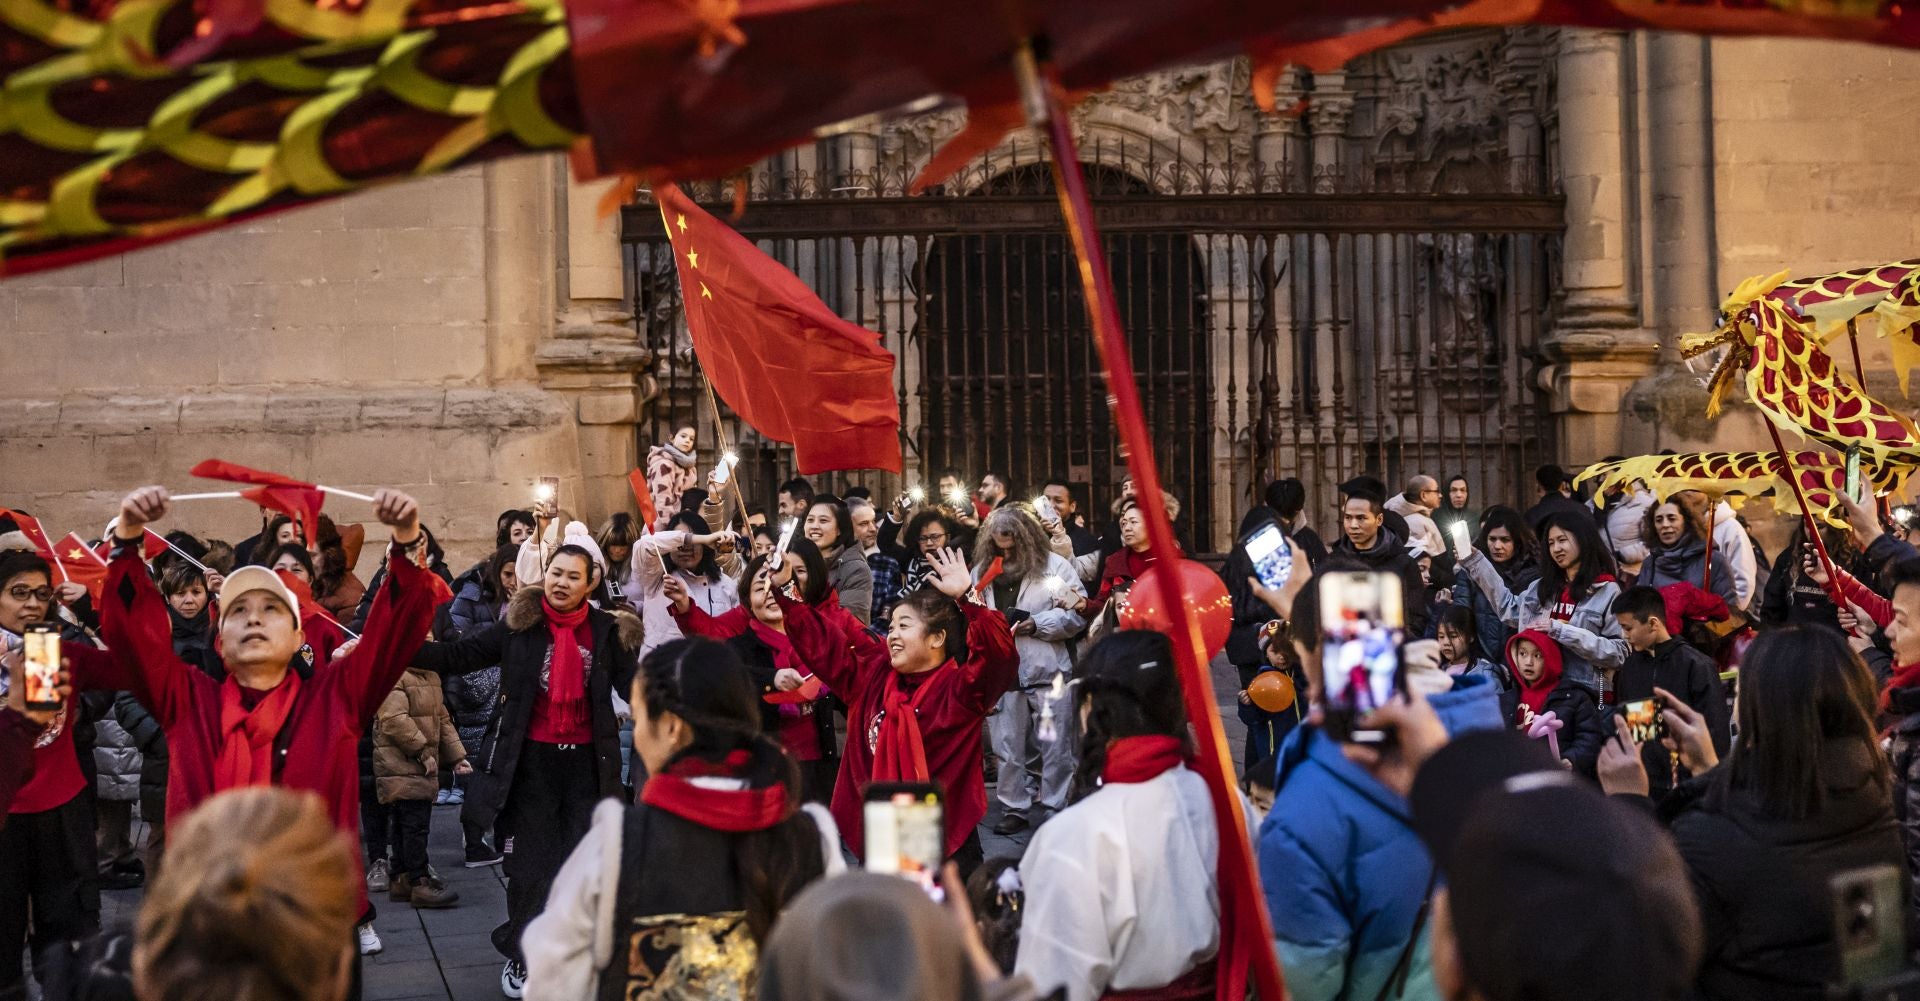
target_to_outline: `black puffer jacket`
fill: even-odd
[[[473,673],[498,665],[501,674],[497,710],[476,753],[469,759],[475,770],[469,778],[463,820],[490,827],[508,800],[535,706],[544,691],[551,643],[539,587],[527,587],[511,599],[503,619],[483,631],[451,643],[427,642],[415,657],[413,666],[440,673],[443,677]],[[644,632],[640,620],[628,612],[608,612],[595,608],[587,612],[593,647],[586,688],[598,769],[600,797],[621,795],[619,729],[613,710],[612,693],[630,693]]]
[[[1351,541],[1344,537],[1334,546],[1329,557],[1357,560],[1375,572],[1392,573],[1401,577],[1403,606],[1406,616],[1406,634],[1410,637],[1424,636],[1427,625],[1429,602],[1418,564],[1407,550],[1404,538],[1383,525],[1371,547],[1365,550],[1358,550]]]
[[[1841,977],[1840,955],[1834,939],[1829,880],[1837,874],[1862,867],[1903,865],[1902,846],[1887,787],[1878,781],[1877,763],[1867,746],[1832,743],[1823,749],[1825,801],[1806,819],[1786,820],[1766,815],[1749,793],[1724,787],[1720,768],[1680,784],[1662,807],[1665,814],[1678,809],[1671,831],[1691,874],[1703,924],[1704,948],[1697,995],[1710,1001],[1749,1001],[1763,998],[1813,1001],[1826,997],[1826,985]]]

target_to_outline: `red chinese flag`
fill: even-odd
[[[643,535],[652,531],[658,515],[651,495],[651,491],[643,470],[634,468],[627,477],[641,517],[641,526]]]
[[[36,551],[45,554],[51,554],[52,548],[44,529],[35,517],[8,509],[0,508],[0,534],[16,530],[22,533],[34,547]]]
[[[891,383],[896,359],[880,345],[880,335],[840,318],[789,270],[692,203],[674,185],[662,183],[652,188],[675,253],[689,329],[698,359],[718,395],[763,436],[793,444],[800,474],[852,469],[902,470],[898,403]]]
[[[62,580],[84,584],[96,606],[100,605],[108,569],[106,561],[75,533],[70,533],[47,553]]]
[[[192,476],[257,485],[241,492],[243,497],[263,507],[285,514],[301,526],[302,536],[310,540],[326,495],[316,485],[267,471],[258,470],[215,459],[208,459],[198,464],[189,471]]]

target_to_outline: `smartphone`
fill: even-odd
[[[1638,744],[1657,743],[1666,733],[1659,700],[1651,698],[1621,704],[1618,710],[1627,723],[1631,739]]]
[[[1327,573],[1320,577],[1323,714],[1325,731],[1335,739],[1357,743],[1382,744],[1392,739],[1388,731],[1359,728],[1358,719],[1387,703],[1401,692],[1404,684],[1401,655],[1405,624],[1400,577],[1390,573],[1349,571]]]
[[[1857,503],[1864,505],[1864,499],[1861,492],[1860,461],[1860,448],[1856,445],[1847,450],[1845,456],[1844,489],[1847,495]]]
[[[1292,570],[1292,552],[1280,530],[1274,525],[1270,523],[1264,525],[1248,540],[1246,548],[1257,579],[1267,588],[1276,591],[1282,588],[1290,577]]]
[[[785,522],[769,564],[777,570],[781,565],[800,522],[796,519],[789,519]]]
[[[899,875],[915,882],[936,901],[945,900],[939,874],[945,858],[944,804],[939,786],[929,783],[874,783],[865,788],[863,808],[865,867],[871,872]]]
[[[1905,875],[1901,868],[1889,864],[1840,872],[1829,880],[1835,940],[1839,947],[1844,982],[1850,986],[1867,985],[1901,973],[1907,946],[1903,913]]]
[[[1455,559],[1463,559],[1471,548],[1470,532],[1467,524],[1463,521],[1455,521],[1450,526]]]
[[[717,484],[726,484],[730,478],[731,471],[738,461],[738,456],[730,451],[724,453],[716,464],[712,477],[713,481]]]
[[[538,477],[535,486],[535,499],[541,503],[551,502],[556,499],[559,485],[559,478],[551,476]]]
[[[1031,613],[1019,608],[1010,608],[1002,612],[1010,627],[1016,626],[1032,617]]]
[[[38,623],[28,627],[24,633],[24,700],[28,710],[51,711],[61,708],[62,700],[59,691],[59,678],[61,667],[61,638],[53,624]]]

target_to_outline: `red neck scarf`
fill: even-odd
[[[772,652],[776,669],[791,669],[805,673],[798,661],[790,638],[787,634],[762,622],[756,617],[749,617],[749,627],[754,636]]]
[[[1897,689],[1909,688],[1920,684],[1920,662],[1896,668],[1881,692],[1877,709],[1883,713],[1889,710],[1891,692]]]
[[[949,661],[923,676],[919,685],[910,692],[901,687],[902,676],[896,671],[887,679],[883,707],[884,714],[875,740],[872,780],[876,782],[926,782],[931,780],[917,710],[931,687],[932,675],[954,667],[954,661]]]
[[[552,719],[557,729],[564,731],[577,729],[587,724],[586,687],[586,666],[581,656],[578,630],[586,621],[590,607],[584,602],[571,612],[561,613],[543,598],[542,605],[547,618],[552,644],[548,689],[551,702]]]
[[[777,784],[759,788],[726,789],[694,784],[693,778],[705,776],[740,778],[751,761],[751,753],[743,749],[732,751],[719,766],[693,757],[684,758],[670,766],[661,774],[647,778],[641,792],[641,802],[712,829],[733,834],[770,829],[792,815],[794,808],[784,787]]]
[[[220,724],[221,744],[214,766],[214,786],[216,791],[271,784],[273,747],[275,739],[286,722],[301,686],[300,676],[289,668],[281,683],[271,691],[250,711],[243,706],[241,686],[230,673],[221,686]]]
[[[1146,782],[1185,762],[1187,758],[1181,739],[1163,735],[1141,735],[1119,738],[1109,743],[1102,772],[1102,784]]]

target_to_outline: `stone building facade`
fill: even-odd
[[[1288,76],[1280,103],[1305,102],[1299,117],[1264,118],[1247,102],[1245,68],[1227,63],[1129,81],[1083,105],[1075,120],[1122,213],[1138,210],[1138,285],[1178,291],[1152,301],[1168,318],[1140,323],[1193,350],[1167,362],[1162,420],[1185,442],[1161,460],[1195,481],[1206,550],[1222,545],[1251,484],[1274,471],[1489,469],[1663,448],[1758,447],[1766,436],[1749,407],[1707,423],[1701,377],[1678,363],[1676,337],[1709,322],[1722,292],[1747,275],[1791,267],[1799,273],[1914,256],[1920,195],[1905,181],[1912,145],[1880,111],[1920,96],[1920,54],[1836,43],[1523,28],[1435,37],[1359,60],[1343,72]],[[191,463],[213,455],[355,489],[390,483],[416,491],[457,562],[483,554],[494,513],[526,502],[536,476],[561,476],[563,504],[594,522],[627,500],[626,475],[664,424],[707,417],[641,231],[598,213],[603,186],[570,183],[558,159],[526,159],[383,189],[153,250],[0,284],[6,385],[0,388],[0,490],[59,530],[97,531],[125,486],[158,481],[185,490]],[[1001,439],[1053,422],[1028,464],[1067,467],[1101,493],[1117,458],[1092,409],[1021,411],[1034,395],[1078,399],[1044,379],[1085,370],[982,358],[974,383],[951,374],[974,364],[955,292],[989,281],[992,265],[1044,252],[1043,235],[992,218],[976,241],[923,220],[893,229],[845,210],[897,210],[886,185],[904,182],[958,120],[950,115],[918,119],[789,154],[767,177],[864,176],[868,191],[756,191],[755,212],[816,235],[767,243],[832,303],[898,340],[914,479],[943,464],[997,463]],[[1018,139],[957,177],[943,196],[960,219],[972,195],[1020,197],[1038,157]],[[1012,284],[987,344],[1025,344],[1014,308],[1046,291],[1041,326],[1076,302],[1060,283]],[[179,513],[186,528],[235,539],[251,530],[252,511],[216,501]],[[1448,222],[1442,207],[1513,203],[1506,219]],[[1187,221],[1143,205],[1186,194],[1216,199]],[[1250,222],[1246,191],[1274,195]],[[1554,206],[1547,227],[1526,222],[1541,203]],[[1389,217],[1421,212],[1418,233]],[[1891,377],[1870,384],[1897,400]]]

